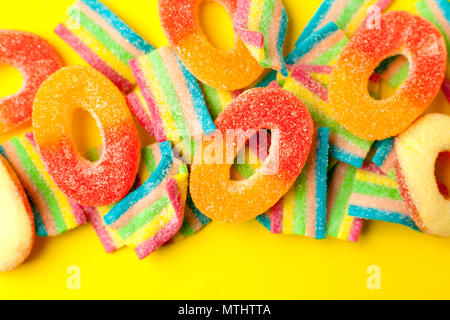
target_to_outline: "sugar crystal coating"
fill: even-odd
[[[179,58],[190,72],[201,81],[214,88],[224,89],[232,91],[244,88],[257,81],[262,74],[264,70],[253,57],[242,40],[237,37],[235,39],[235,46],[231,50],[226,52],[215,47],[210,43],[201,27],[200,23],[197,16],[197,9],[201,1],[193,0],[159,0],[159,13],[162,26],[169,43],[175,50]],[[236,10],[236,0],[218,0],[228,12],[233,21]]]
[[[310,115],[304,104],[294,95],[281,89],[273,88],[257,88],[245,92],[235,99],[220,115],[216,121],[218,132],[211,137],[210,141],[204,141],[201,149],[197,150],[191,170],[190,187],[192,198],[197,208],[205,215],[216,220],[231,222],[240,222],[250,220],[270,209],[290,188],[297,178],[304,166],[310,151],[313,135],[313,123]],[[258,132],[263,129],[268,129],[272,131],[272,141],[269,155],[261,168],[248,179],[240,181],[230,180],[230,170],[233,160],[248,138],[241,139],[239,132]],[[210,161],[209,156],[216,157],[215,161]],[[236,134],[235,138],[230,137],[230,134]],[[230,152],[232,156],[230,162],[229,156]]]
[[[0,271],[9,271],[15,268],[26,260],[29,255],[34,244],[35,236],[33,217],[30,206],[25,193],[18,179],[13,170],[2,156],[0,156],[0,181],[1,185],[0,192],[0,264]]]
[[[67,196],[83,205],[94,206],[108,205],[118,201],[124,197],[133,185],[138,168],[140,152],[138,133],[122,93],[103,75],[91,67],[72,66],[62,69],[53,75],[45,82],[36,95],[33,114],[33,123],[35,139],[42,159],[50,175],[56,184]],[[102,136],[104,146],[102,156],[98,162],[92,163],[80,156],[71,134],[71,122],[72,114],[78,108],[82,108],[90,112],[96,120]]]
[[[436,161],[440,153],[450,151],[450,116],[442,114],[427,114],[412,125],[407,131],[396,138],[395,145],[395,151],[397,159],[396,166],[397,179],[399,183],[401,193],[411,210],[413,219],[421,230],[427,233],[443,237],[450,237],[450,202],[440,191],[435,174],[435,167]]]
[[[19,92],[8,97],[0,98],[0,135],[8,132],[25,127],[31,124],[31,118],[33,101],[36,93],[43,82],[52,74],[63,66],[63,62],[53,47],[45,40],[34,34],[26,32],[10,30],[0,30],[0,63],[11,65],[21,72],[23,80],[23,85]]]
[[[447,52],[444,40],[438,29],[429,22],[422,18],[403,11],[388,12],[380,18],[380,24],[379,28],[362,27],[354,36],[339,57],[332,74],[328,97],[331,105],[333,114],[342,125],[356,136],[370,140],[382,140],[402,133],[431,103],[439,91],[444,78],[446,67]],[[376,100],[371,97],[367,89],[368,80],[377,66],[385,59],[398,54],[404,54],[411,62],[411,70],[407,79],[404,83],[392,97],[382,100]]]

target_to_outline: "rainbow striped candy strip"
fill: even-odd
[[[276,70],[287,76],[287,71],[284,62],[283,51],[283,47],[286,36],[288,17],[285,9],[281,0],[238,0],[233,25],[235,32],[244,42],[251,53],[262,67]]]
[[[410,211],[407,206],[400,193],[397,181],[375,172],[362,169],[356,171],[355,181],[350,199],[349,205],[348,214],[355,217],[370,220],[376,220],[390,222],[404,225],[417,231],[420,231],[410,216]]]
[[[384,140],[375,142],[369,155],[368,160],[375,164],[383,173],[391,177],[395,177],[395,153],[394,149],[395,139],[393,138],[389,138]]]
[[[115,251],[125,246],[125,242],[120,236],[118,232],[105,224],[104,217],[116,204],[102,207],[84,207],[86,215],[91,222],[97,234],[107,253]],[[200,231],[210,220],[196,209],[188,193],[185,209],[183,224],[176,236],[170,242],[176,242],[186,238]],[[147,146],[141,149],[141,161],[135,183],[132,190],[133,191],[142,185],[151,175],[156,169],[161,160],[161,153],[159,149],[156,149],[152,146]],[[101,147],[99,147],[88,150],[86,158],[91,161],[97,161],[100,157],[100,151]]]
[[[273,233],[302,235],[317,239],[323,239],[326,237],[327,203],[327,178],[329,135],[329,128],[319,128],[316,133],[316,136],[307,162],[305,168],[288,193],[282,197],[278,203],[268,212],[256,218],[257,220]]]
[[[212,119],[215,120],[219,115],[228,105],[231,101],[242,93],[243,93],[243,90],[229,91],[223,89],[219,89],[211,87],[201,82],[199,82],[200,87],[202,91],[210,114]]]
[[[129,62],[145,102],[145,112],[149,113],[153,126],[153,134],[158,142],[169,141],[175,144],[176,150],[182,154],[183,158],[187,163],[191,161],[197,145],[196,138],[213,133],[216,129],[209,113],[201,90],[196,79],[183,65],[170,47],[164,47]]]
[[[56,27],[55,32],[85,60],[90,65],[105,75],[125,93],[131,92],[136,84],[132,73],[129,66],[129,61],[154,50],[154,47],[147,42],[127,25],[107,7],[99,1],[95,0],[78,0],[75,4],[68,9],[67,16],[64,22],[60,24]]]
[[[344,163],[339,163],[335,168],[332,174],[328,188],[327,212],[328,216],[327,227],[327,234],[328,236],[342,240],[347,240],[357,242],[363,226],[364,219],[357,218],[353,217],[348,214],[349,204],[356,176],[357,168]]]
[[[446,0],[421,0],[416,3],[416,7],[419,12],[423,17],[431,22],[439,29],[443,36],[447,46],[448,62],[446,77],[443,84],[442,89],[450,104],[450,3]]]
[[[186,165],[181,161],[173,157],[170,141],[153,145],[153,156],[144,161],[150,161],[158,164],[156,168],[139,188],[132,192],[112,208],[104,217],[106,225],[117,231],[126,244],[134,249],[140,259],[144,258],[175,236],[181,227],[183,219],[184,206],[187,194],[188,172]]]
[[[86,223],[86,218],[82,207],[69,199],[64,195],[54,183],[40,159],[32,133],[27,134],[15,137],[1,146],[0,151],[4,157],[8,160],[16,172],[24,187],[28,195],[34,216],[36,231],[39,236],[50,237],[56,236]]]
[[[311,65],[316,66],[322,66],[319,70],[310,69],[314,73],[313,77],[327,86],[329,82],[330,75],[339,55],[347,44],[349,40],[345,34],[334,22],[330,22],[322,28],[314,33],[299,44],[286,58],[286,64],[291,68],[297,65],[303,65],[307,66]],[[282,79],[277,82],[281,83],[286,79]]]
[[[137,86],[131,93],[126,96],[127,103],[130,110],[134,115],[138,121],[148,134],[149,133],[153,137],[155,136],[152,118],[141,91]]]
[[[324,0],[296,42],[296,46],[297,46],[312,34],[330,22],[335,22],[338,27],[345,32],[348,37],[352,37],[353,35],[362,24],[375,14],[383,12],[390,4],[393,0]]]
[[[327,88],[313,78],[306,72],[301,69],[296,69],[291,76],[287,78],[286,82],[282,88],[294,93],[306,104],[315,122],[318,127],[326,127],[330,128],[330,155],[334,158],[357,167],[361,167],[363,162],[370,150],[372,142],[355,136],[342,127],[333,117],[331,113],[331,108],[328,102],[328,95]]]
[[[211,220],[200,212],[195,206],[188,190],[184,214],[184,219],[181,227],[179,231],[175,236],[175,237],[171,239],[170,243],[175,243],[185,239],[195,234],[204,228]]]

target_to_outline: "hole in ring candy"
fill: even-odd
[[[35,238],[35,233],[32,210],[25,193],[15,173],[4,158],[0,155],[0,208],[1,212],[0,217],[0,271],[9,271],[15,268],[25,261],[29,255],[34,244]]]
[[[421,230],[427,233],[443,237],[450,237],[450,201],[440,192],[439,187],[436,181],[435,168],[436,160],[440,153],[450,151],[450,116],[442,114],[427,114],[411,126],[407,131],[396,138],[395,146],[395,150],[397,158],[396,167],[396,173],[400,188],[401,193],[411,210],[413,219]]]
[[[311,117],[305,105],[294,95],[281,89],[271,88],[258,88],[247,91],[232,101],[228,107],[222,112],[216,121],[219,131],[203,140],[202,147],[197,150],[191,170],[190,183],[191,195],[195,205],[202,213],[212,219],[227,222],[243,222],[254,218],[270,209],[290,188],[296,180],[304,166],[311,147],[314,129]],[[269,154],[261,168],[248,179],[239,181],[232,180],[230,176],[230,169],[238,152],[252,136],[263,129],[271,130],[272,139]]]
[[[333,113],[337,119],[344,127],[357,136],[370,140],[382,140],[402,133],[427,108],[438,93],[444,78],[446,67],[447,52],[444,40],[438,29],[429,22],[422,18],[406,12],[399,11],[387,13],[380,18],[380,28],[374,28],[364,27],[356,33],[339,57],[332,74],[329,89],[329,98]],[[406,56],[410,62],[411,68],[408,78],[392,97],[382,100],[376,100],[371,97],[367,89],[367,83],[373,71],[384,59],[400,54]]]
[[[237,36],[235,36],[235,44],[232,50],[226,52],[215,47],[208,39],[201,27],[197,14],[197,8],[203,0],[159,0],[159,13],[162,26],[169,43],[175,50],[179,58],[190,72],[201,81],[215,88],[224,89],[232,91],[244,88],[257,81],[264,71],[264,68],[260,66],[251,54],[242,40]],[[216,0],[225,7],[233,21],[236,10],[236,0]]]
[[[22,88],[19,92],[8,97],[0,99],[0,134],[11,132],[13,130],[25,127],[31,124],[31,118],[33,101],[36,93],[43,82],[52,74],[63,66],[62,61],[55,49],[45,40],[34,34],[20,31],[8,30],[0,30],[0,63],[4,63],[12,66],[20,71],[24,80]]]
[[[34,105],[33,118],[34,134],[42,160],[54,182],[67,196],[83,205],[92,206],[99,206],[108,205],[118,201],[124,197],[133,185],[138,168],[140,152],[138,133],[128,108],[124,97],[115,85],[99,72],[90,67],[72,66],[60,70],[50,77],[42,86],[37,93]],[[104,148],[102,156],[98,162],[91,163],[79,154],[73,139],[70,119],[77,108],[82,108],[90,112],[96,120],[102,136]]]

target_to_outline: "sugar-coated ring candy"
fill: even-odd
[[[215,88],[230,90],[236,90],[244,88],[257,81],[262,74],[264,70],[253,57],[242,40],[235,36],[235,44],[233,48],[227,52],[216,48],[210,43],[201,26],[197,16],[198,7],[203,0],[159,0],[159,13],[162,26],[169,43],[175,50],[179,58],[190,72],[201,81]],[[223,5],[230,15],[232,21],[236,11],[236,0],[217,0]]]
[[[55,49],[45,40],[34,34],[20,31],[8,30],[0,30],[0,63],[11,65],[20,71],[24,80],[21,90],[16,94],[0,99],[0,134],[8,133],[13,130],[25,127],[31,124],[31,118],[33,101],[36,93],[43,82],[52,74],[63,66],[62,61]]]
[[[450,201],[440,193],[435,174],[435,166],[439,153],[450,151],[450,116],[441,114],[427,114],[411,126],[407,131],[396,138],[395,146],[395,150],[397,158],[396,169],[396,173],[402,195],[412,211],[412,218],[420,229],[424,232],[443,237],[450,237]]]
[[[329,98],[333,113],[339,122],[352,133],[362,138],[370,140],[382,140],[402,133],[427,108],[438,93],[444,78],[446,67],[447,52],[444,40],[438,29],[429,22],[422,18],[406,12],[398,11],[381,15],[379,28],[362,27],[354,36],[339,57],[332,74],[329,89]],[[404,54],[410,62],[411,68],[408,78],[392,97],[382,100],[375,100],[368,94],[368,80],[377,66],[385,59],[398,54]]]
[[[0,271],[9,271],[15,268],[26,260],[29,255],[34,244],[35,236],[34,222],[31,208],[24,191],[15,173],[4,158],[0,155],[0,250]]]
[[[245,92],[231,102],[229,106],[221,113],[215,123],[219,130],[215,133],[209,141],[203,141],[202,147],[197,150],[191,170],[190,185],[191,195],[195,205],[201,212],[212,219],[227,222],[243,222],[254,218],[270,209],[290,188],[297,179],[305,164],[311,147],[314,129],[311,117],[305,105],[294,95],[281,89],[271,88],[257,88]],[[240,181],[234,181],[230,179],[230,169],[238,152],[245,144],[252,132],[256,133],[263,129],[269,129],[272,133],[272,141],[269,155],[261,168],[248,179]],[[226,155],[226,159],[220,156],[221,151]],[[247,135],[246,139],[241,137]]]
[[[50,77],[42,86],[36,96],[33,113],[33,123],[35,137],[41,157],[50,175],[59,188],[70,198],[88,206],[99,206],[108,205],[118,201],[124,197],[133,185],[138,168],[140,152],[138,133],[128,108],[124,97],[114,84],[100,73],[91,67],[71,66],[60,70]],[[82,108],[90,112],[96,120],[102,135],[104,148],[99,162],[92,163],[80,156],[71,134],[72,129],[71,122],[72,114],[78,108]]]

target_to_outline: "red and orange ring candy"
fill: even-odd
[[[431,103],[440,90],[445,75],[447,54],[445,41],[438,29],[429,22],[422,18],[406,12],[396,11],[381,16],[379,27],[365,26],[356,33],[339,57],[332,74],[328,97],[335,117],[344,127],[357,136],[369,140],[382,140],[399,134],[406,130],[414,120],[416,120]],[[408,78],[392,97],[382,100],[376,100],[371,97],[368,91],[368,82],[375,68],[385,59],[400,54],[404,54],[410,62],[411,68]]]
[[[231,91],[245,88],[258,80],[264,71],[249,51],[244,43],[239,37],[235,36],[235,46],[228,52],[218,49],[211,44],[203,31],[197,16],[198,7],[203,0],[159,0],[159,13],[162,26],[169,43],[175,50],[179,58],[190,72],[197,78],[204,83],[214,88],[230,90]],[[218,0],[226,9],[233,21],[236,10],[236,0]]]
[[[0,99],[0,134],[7,133],[27,126],[31,124],[31,118],[33,101],[36,93],[43,82],[52,74],[63,66],[62,61],[55,49],[45,40],[34,34],[20,31],[10,30],[0,30],[0,62],[14,67],[20,71],[24,80],[23,86],[19,92],[6,98]]]
[[[242,222],[252,219],[268,210],[288,191],[303,169],[311,147],[314,129],[313,121],[305,105],[294,95],[284,90],[275,88],[258,88],[247,91],[234,100],[220,115],[216,121],[216,125],[218,129],[209,141],[203,141],[202,147],[197,150],[191,170],[190,183],[190,190],[192,198],[196,206],[202,213],[215,220],[227,222]],[[246,139],[241,139],[243,132],[249,140],[250,131],[256,133],[263,129],[272,130],[272,140],[269,155],[260,169],[248,179],[240,181],[230,180],[230,168],[239,150],[245,145]],[[236,135],[230,139],[230,134]]]
[[[130,190],[135,180],[140,156],[140,145],[137,131],[123,95],[113,83],[95,69],[89,67],[73,66],[62,69],[51,76],[42,86],[36,95],[32,117],[35,137],[42,160],[52,178],[57,185],[67,196],[83,205],[92,206],[102,206],[114,203],[122,199]],[[90,112],[96,120],[102,135],[104,148],[99,161],[92,163],[80,156],[71,134],[71,122],[72,114],[78,108],[82,108]]]

